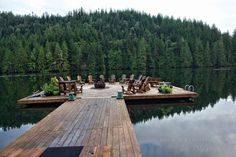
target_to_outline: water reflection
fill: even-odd
[[[234,156],[236,152],[236,104],[235,100],[236,80],[236,70],[224,71],[215,71],[207,69],[197,70],[199,71],[194,70],[189,73],[188,71],[180,73],[182,75],[177,76],[180,72],[173,71],[161,74],[161,77],[171,81],[182,87],[186,84],[192,83],[200,94],[199,98],[192,104],[180,103],[176,104],[170,103],[160,104],[139,104],[139,105],[132,103],[128,105],[128,110],[133,123],[136,134],[144,157],[154,156],[171,157],[195,157],[204,156],[211,157]]]
[[[172,114],[167,113],[172,113],[175,108],[174,106],[167,108],[170,110],[164,110],[165,116],[159,116],[163,119],[156,118],[149,113],[149,119],[144,121],[140,121],[134,125],[135,132],[141,147],[142,151],[144,157],[154,156],[171,157],[176,156],[174,157],[205,156],[219,157],[226,156],[233,156],[236,152],[236,104],[232,101],[226,101],[226,99],[220,99],[218,103],[215,104],[213,109],[210,105],[201,111],[187,113],[183,111],[178,113]],[[158,107],[154,110],[162,110],[163,107]],[[183,106],[181,106],[181,110],[185,110]],[[187,106],[185,106],[187,110],[191,109]],[[180,108],[177,105],[176,108]],[[163,114],[163,110],[161,113]]]
[[[45,116],[53,110],[40,110],[36,112],[28,109],[16,103],[17,99],[24,97],[39,89],[42,85],[50,76],[22,76],[18,77],[0,77],[0,133],[0,149],[4,147],[8,144],[13,140],[22,134]]]

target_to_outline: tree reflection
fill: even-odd
[[[210,105],[213,107],[219,99],[223,98],[224,99],[231,95],[234,102],[235,101],[236,79],[235,80],[236,74],[236,70],[234,69],[220,71],[222,70],[206,69],[174,69],[170,70],[160,70],[156,75],[161,77],[164,80],[172,81],[174,85],[179,86],[183,88],[186,84],[190,84],[194,85],[195,89],[200,95],[195,101],[195,102],[191,104],[187,103],[165,103],[161,104],[161,103],[156,104],[154,102],[147,104],[134,105],[138,102],[128,102],[127,106],[131,119],[134,124],[147,121],[153,118],[163,119],[165,117],[173,116],[173,115],[182,113],[185,114],[189,113],[203,110]]]

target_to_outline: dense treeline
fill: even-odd
[[[234,66],[236,63],[236,32],[231,36],[227,33],[222,34],[214,25],[211,27],[199,21],[182,20],[160,15],[152,16],[131,10],[121,11],[98,11],[86,13],[81,9],[69,13],[65,16],[57,16],[45,14],[40,17],[33,15],[27,15],[21,16],[6,12],[0,13],[0,73],[30,73],[50,71],[56,72],[67,71],[77,71],[88,70],[88,73],[105,73],[111,70],[120,69],[145,71],[152,68],[200,67],[207,66],[221,67],[224,66]]]

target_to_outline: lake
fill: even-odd
[[[236,152],[236,105],[235,101],[236,95],[236,69],[229,70],[194,69],[151,70],[146,72],[146,75],[159,76],[164,80],[172,82],[176,86],[184,87],[187,83],[194,85],[195,89],[200,95],[193,103],[175,102],[157,103],[153,101],[149,102],[127,102],[128,109],[134,128],[138,140],[144,157],[154,156],[171,157],[175,156],[179,157],[188,156],[233,156]],[[24,97],[40,89],[45,82],[49,81],[50,75],[43,76],[33,75],[31,76],[12,76],[0,77],[0,149],[3,148],[12,141],[29,129],[40,120],[53,110],[56,106],[52,106],[45,108],[24,108],[16,103],[17,99]],[[119,71],[115,71],[106,75],[108,77],[111,73],[115,73],[118,77],[123,73],[129,74],[129,72]],[[141,72],[134,72],[137,78]],[[74,79],[76,74],[71,75]],[[88,74],[84,73],[83,78]]]
[[[128,109],[138,141],[141,147],[143,157],[151,157],[155,156],[166,157],[197,157],[201,156],[212,157],[235,156],[236,152],[236,104],[235,100],[236,96],[236,71],[234,70],[221,71],[217,70],[204,69],[202,70],[189,72],[187,75],[185,72],[177,74],[176,73],[171,76],[165,76],[182,87],[186,84],[193,84],[196,90],[200,95],[195,101],[194,103],[189,102],[175,103],[177,102],[155,103],[154,101],[150,102],[141,102],[137,103],[129,102],[127,103]]]

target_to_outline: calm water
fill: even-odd
[[[36,123],[44,117],[54,109],[50,108],[35,108],[37,109],[31,108],[24,108],[16,103],[17,99],[24,97],[32,93],[32,91],[37,91],[43,83],[44,81],[48,80],[49,76],[44,77],[40,76],[20,76],[16,77],[0,77],[0,149],[4,147],[19,136],[29,129]]]
[[[196,91],[200,93],[200,97],[193,103],[169,103],[157,104],[154,102],[148,104],[144,102],[136,103],[128,102],[128,108],[134,127],[135,132],[140,145],[144,157],[152,157],[156,156],[165,157],[212,157],[235,156],[236,152],[236,104],[235,100],[236,96],[236,70],[224,71],[201,70],[195,71],[178,73],[174,72],[173,77],[169,76],[172,81],[183,87],[185,84],[194,84]]]
[[[143,156],[147,157],[152,156],[170,157],[209,156],[233,156],[236,152],[236,105],[235,101],[236,93],[236,69],[224,71],[215,71],[212,69],[200,69],[196,70],[188,69],[179,69],[163,71],[165,70],[148,71],[145,75],[159,76],[164,80],[172,81],[175,85],[183,87],[187,84],[193,84],[201,96],[193,103],[181,103],[175,104],[171,103],[159,104],[152,102],[147,105],[143,102],[129,103],[128,108],[134,127],[136,134],[142,150]],[[41,109],[23,108],[15,102],[18,99],[24,97],[39,89],[43,84],[49,80],[50,76],[21,76],[17,77],[0,77],[0,150],[27,130],[53,110],[55,108],[45,108]],[[105,75],[108,76],[113,73],[120,77],[122,73],[130,74],[129,72],[115,71]],[[137,77],[142,72],[134,72]],[[71,76],[75,78],[76,73]],[[83,78],[88,74],[84,73]]]

